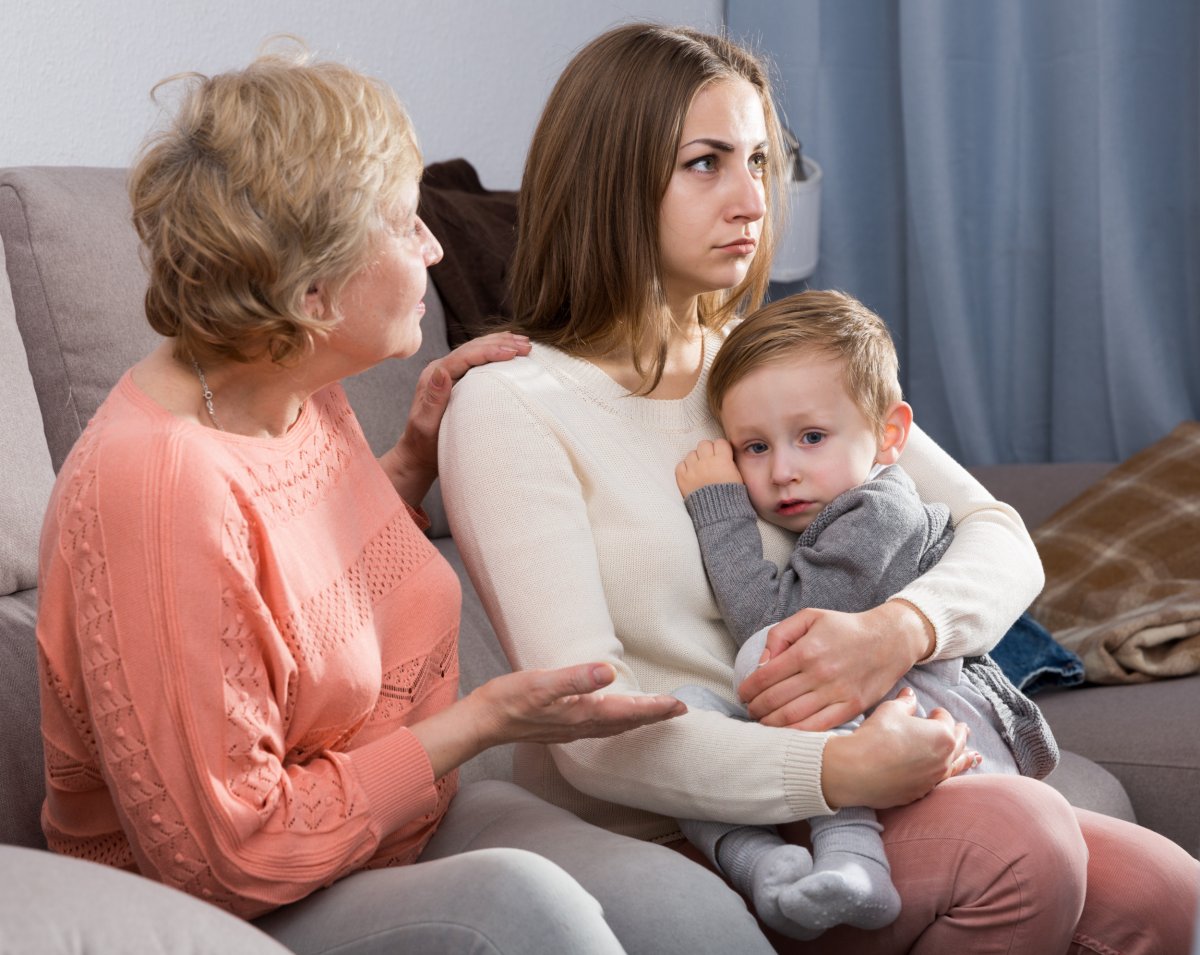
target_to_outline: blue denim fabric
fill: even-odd
[[[1009,679],[1028,696],[1050,687],[1067,687],[1083,683],[1085,676],[1083,662],[1076,654],[1054,640],[1051,634],[1026,612],[1014,624],[990,654]]]

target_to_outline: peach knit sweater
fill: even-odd
[[[427,754],[405,725],[452,703],[457,693],[457,633],[461,597],[457,577],[422,533],[372,455],[339,385],[312,396],[288,434],[269,441],[216,432],[176,418],[146,396],[126,373],[99,410],[60,471],[42,537],[38,633],[47,788],[42,824],[53,850],[138,871],[246,916],[258,915],[363,866],[411,863],[431,836],[456,789],[456,774],[435,780]]]

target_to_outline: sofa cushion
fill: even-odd
[[[16,314],[41,408],[51,458],[56,471],[88,420],[124,370],[145,355],[160,339],[145,320],[143,305],[146,277],[139,257],[137,237],[131,223],[125,169],[28,167],[0,170],[0,235],[3,239]]]
[[[515,250],[518,197],[515,191],[494,191],[484,188],[473,165],[461,157],[427,166],[421,188],[419,214],[444,247],[444,258],[430,269],[431,279],[438,287],[445,305],[447,335],[451,345],[457,345],[506,321],[511,313],[507,289],[509,265]]]
[[[38,541],[42,519],[53,483],[54,475],[41,423],[41,415],[16,321],[5,265],[4,249],[0,244],[0,383],[0,433],[5,437],[0,452],[0,470],[4,475],[4,489],[0,499],[0,596],[36,586]]]
[[[1019,512],[1027,528],[1032,529],[1037,527],[1056,511],[1100,479],[1113,468],[1115,462],[1052,462],[975,466],[969,470],[995,498],[1012,506]]]
[[[252,925],[201,900],[136,875],[96,863],[14,847],[0,847],[0,872],[5,873],[0,898],[0,948],[6,953],[37,953],[41,955],[76,955],[87,952],[189,953],[193,955],[214,955],[233,952],[245,955],[286,955],[288,950]]]
[[[434,544],[454,569],[461,583],[463,595],[463,603],[459,634],[460,677],[460,694],[465,695],[483,683],[497,676],[511,672],[511,667],[501,648],[490,622],[474,589],[456,545],[451,536],[435,539]],[[462,784],[488,778],[511,780],[513,745],[507,744],[488,749],[471,759],[461,767],[460,780]]]
[[[40,826],[40,809],[45,793],[35,635],[36,591],[28,590],[14,595],[0,597],[0,767],[0,843],[42,848],[46,845]]]
[[[1080,687],[1048,691],[1038,696],[1038,703],[1053,730],[1061,748],[1085,756],[1113,774],[1122,783],[1132,803],[1138,822],[1174,840],[1194,855],[1200,855],[1200,751],[1200,675],[1141,684]]]
[[[1071,751],[1063,750],[1060,754],[1060,762],[1044,781],[1063,795],[1071,805],[1134,823],[1138,821],[1129,797],[1121,782],[1110,772],[1098,764]]]

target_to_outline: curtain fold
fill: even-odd
[[[727,28],[773,60],[785,120],[823,169],[820,265],[808,282],[773,286],[774,296],[808,286],[842,288],[864,300],[887,320],[900,347],[904,388],[922,426],[964,463],[1117,459],[1135,453],[1200,411],[1200,4],[1185,0],[795,0],[727,0]]]

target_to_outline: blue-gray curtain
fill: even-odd
[[[965,464],[1025,461],[1121,459],[1157,440],[1181,420],[1200,417],[1200,4],[1195,0],[726,0],[727,29],[773,59],[784,118],[823,170],[820,264],[808,282],[772,287],[772,297],[807,286],[843,288],[867,302],[889,322],[900,349],[905,391],[922,426]]]

